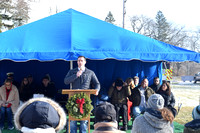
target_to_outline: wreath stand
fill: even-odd
[[[83,92],[84,93],[90,98],[91,93],[92,94],[96,94],[96,91],[98,90],[93,89],[89,89],[85,90],[81,89],[72,89],[74,90],[70,89],[63,89],[62,92],[62,94],[68,94],[69,96],[69,98],[75,94]],[[79,119],[72,117],[69,113],[68,124],[68,133],[70,133],[70,120],[76,121],[87,120],[88,120],[88,133],[90,133],[90,113],[87,117],[80,119]]]

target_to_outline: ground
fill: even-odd
[[[200,104],[200,83],[195,84],[192,82],[187,81],[185,82],[174,80],[176,81],[172,81],[171,85],[173,94],[174,94],[176,101],[176,109],[178,109],[178,107],[181,103],[182,104],[181,108],[179,112],[179,113],[175,119],[175,121],[179,123],[184,125],[186,123],[192,120],[192,111],[194,107]]]

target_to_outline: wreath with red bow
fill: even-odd
[[[82,92],[83,93],[75,94],[69,98],[67,103],[66,106],[67,109],[69,114],[73,117],[79,119],[81,119],[87,117],[91,112],[93,108],[92,104],[90,103],[92,102],[90,98],[84,93]]]

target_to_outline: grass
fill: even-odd
[[[192,120],[193,118],[192,117],[192,113],[193,107],[182,107],[179,112],[174,121],[178,123],[183,125]]]

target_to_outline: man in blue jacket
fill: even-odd
[[[64,82],[66,85],[72,83],[72,89],[90,89],[90,86],[93,85],[94,89],[97,89],[97,93],[94,95],[98,95],[98,93],[100,89],[100,84],[95,74],[92,70],[86,68],[85,66],[86,62],[86,58],[83,56],[79,56],[77,61],[78,67],[69,71],[65,77],[64,80]],[[80,121],[80,133],[86,133],[87,129],[87,125],[88,121]],[[71,133],[77,133],[77,121],[71,121],[70,124]]]

